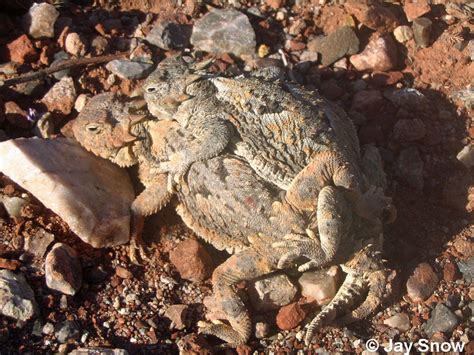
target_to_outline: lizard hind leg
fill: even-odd
[[[213,335],[227,342],[229,346],[235,347],[246,343],[250,337],[252,325],[249,313],[244,303],[240,298],[234,288],[236,284],[244,280],[250,280],[269,273],[275,269],[275,268],[267,258],[258,253],[253,249],[247,249],[232,256],[225,262],[215,269],[212,277],[213,287],[216,299],[224,312],[230,325],[224,324],[212,324],[200,322],[200,333]]]

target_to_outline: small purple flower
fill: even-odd
[[[41,116],[38,111],[33,108],[29,108],[28,110],[27,117],[28,121],[35,123]]]

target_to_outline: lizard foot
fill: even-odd
[[[198,324],[199,330],[198,328],[198,333],[216,336],[226,342],[228,346],[232,347],[236,347],[246,343],[246,339],[229,325],[222,323],[215,324],[202,321],[199,321]]]
[[[355,212],[360,216],[369,220],[373,220],[377,218],[382,214],[383,210],[391,205],[392,199],[384,195],[384,192],[382,188],[371,185],[368,190],[364,193],[362,195],[355,205]]]
[[[295,260],[303,256],[308,258],[310,261],[298,267],[298,271],[302,272],[314,267],[320,266],[326,260],[322,260],[321,245],[315,234],[311,230],[307,230],[307,235],[295,234],[289,234],[285,236],[283,241],[274,242],[272,245],[273,248],[281,248],[285,253],[279,259],[277,267],[281,269],[291,267],[291,264],[295,262]]]
[[[132,237],[130,243],[128,251],[128,255],[131,262],[137,265],[142,265],[142,262],[150,262],[150,258],[144,242],[142,238],[140,237],[134,236],[136,237]]]

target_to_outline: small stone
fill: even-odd
[[[268,337],[271,331],[271,327],[269,323],[263,322],[257,322],[255,325],[255,337],[258,339],[263,339]]]
[[[22,198],[14,196],[10,197],[11,196],[2,196],[1,195],[0,200],[2,202],[5,209],[10,218],[19,219],[21,218],[21,212],[23,207],[27,205],[28,205],[28,201]]]
[[[428,101],[426,97],[422,93],[416,89],[412,88],[404,88],[400,89],[388,89],[384,91],[384,97],[391,101],[396,106],[402,107],[408,111],[418,111],[422,110],[427,105]]]
[[[353,97],[352,105],[352,109],[356,111],[363,112],[369,112],[380,107],[383,103],[384,99],[380,91],[378,90],[361,90],[356,93]]]
[[[328,303],[335,295],[338,289],[340,275],[338,266],[333,266],[326,270],[322,270],[306,272],[297,280],[301,288],[301,295],[309,299],[316,301],[318,305],[323,305]]]
[[[413,21],[413,33],[415,41],[418,47],[424,48],[428,46],[430,42],[430,38],[432,23],[430,19],[424,17],[420,17]]]
[[[456,158],[467,168],[474,166],[474,144],[468,144],[457,154]]]
[[[27,111],[25,111],[14,102],[10,101],[5,103],[5,117],[9,123],[20,128],[27,129],[31,127],[31,123],[28,119]]]
[[[54,325],[52,323],[48,322],[43,326],[42,331],[43,334],[48,335],[53,334],[54,330]]]
[[[36,303],[34,293],[33,291],[26,281],[23,275],[15,273],[9,270],[0,270],[0,314],[15,319],[15,320],[25,322],[35,316],[38,312],[38,307]]]
[[[456,281],[460,277],[458,268],[457,267],[454,263],[448,262],[444,265],[443,272],[443,279],[448,282],[452,282]]]
[[[59,15],[59,13],[53,5],[46,3],[33,3],[33,4],[24,18],[24,23],[27,31],[31,37],[36,39],[43,38],[54,38],[54,25]]]
[[[425,136],[426,132],[426,128],[424,122],[421,120],[416,118],[414,119],[401,119],[396,122],[393,129],[393,133],[394,139],[400,142],[411,142],[416,141],[421,139]]]
[[[386,7],[382,5],[376,0],[350,0],[345,2],[344,6],[349,13],[357,18],[357,20],[369,28],[381,32],[392,32],[399,24],[397,17]]]
[[[397,314],[396,314],[391,317],[384,320],[384,324],[387,325],[392,328],[397,329],[403,332],[407,331],[411,328],[410,324],[410,320],[407,314],[405,313],[399,313]]]
[[[274,274],[250,283],[249,288],[249,294],[250,300],[255,309],[262,311],[277,309],[292,302],[296,295],[297,289],[295,286],[285,274]]]
[[[453,173],[447,179],[443,188],[443,200],[444,204],[454,209],[464,213],[466,212],[471,213],[474,211],[474,188],[472,185],[472,177],[461,170]]]
[[[192,33],[191,42],[196,50],[201,50],[213,53],[231,53],[237,56],[246,55],[253,55],[255,51],[256,45],[255,33],[247,17],[243,14],[235,9],[230,8],[228,9],[214,9],[195,22]]]
[[[474,257],[471,257],[465,260],[461,261],[460,260],[457,264],[459,269],[463,276],[463,278],[467,283],[472,284],[474,280]]]
[[[183,49],[189,46],[192,31],[192,27],[188,25],[183,25],[168,21],[163,21],[153,26],[151,30],[147,35],[145,39],[148,43],[165,50],[176,49]]]
[[[67,53],[63,51],[58,51],[60,52],[55,53],[53,62],[52,62],[50,67],[53,67],[58,65],[67,61],[70,57]],[[60,80],[65,77],[69,75],[71,70],[69,69],[64,69],[53,73],[54,78],[58,80]]]
[[[20,64],[29,63],[33,62],[38,59],[38,54],[35,49],[31,41],[28,36],[24,34],[19,37],[15,40],[7,44],[7,47],[9,52],[10,60],[16,63]]]
[[[300,61],[303,62],[317,62],[319,59],[319,53],[317,52],[312,51],[308,50],[306,50],[302,52],[300,56]]]
[[[417,18],[431,11],[431,8],[427,1],[419,0],[415,2],[406,2],[404,5],[404,11],[407,17],[408,21],[412,21]]]
[[[398,177],[409,186],[417,190],[422,190],[424,186],[423,171],[424,167],[424,163],[417,148],[415,147],[410,147],[401,151],[396,163]]]
[[[398,26],[394,31],[393,33],[396,40],[400,43],[404,43],[408,41],[413,38],[413,32],[412,28],[406,25],[401,25],[403,26]]]
[[[128,270],[125,268],[118,266],[117,266],[115,271],[116,275],[123,279],[129,279],[133,278],[133,274]]]
[[[198,241],[191,239],[187,239],[187,240],[180,242],[174,250],[170,252],[170,260],[176,268],[183,279],[194,281],[202,281],[206,279],[211,275],[213,268],[213,263],[212,259],[204,247]]]
[[[80,289],[82,282],[82,267],[75,251],[67,245],[62,243],[56,243],[46,257],[45,264],[45,271],[46,285],[50,288],[68,295],[74,295]]]
[[[102,55],[107,52],[109,45],[108,39],[100,35],[96,36],[92,39],[91,44],[92,53],[97,56]]]
[[[123,79],[142,79],[148,76],[153,70],[153,64],[135,61],[131,61],[126,59],[115,59],[110,62],[106,65],[106,69],[119,77]]]
[[[402,72],[396,71],[391,71],[389,72],[375,72],[373,73],[371,78],[371,82],[373,85],[378,87],[383,86],[390,86],[395,84],[400,81],[404,78],[404,74]]]
[[[471,61],[474,61],[474,40],[470,40],[467,45],[466,48],[466,50],[469,56]]]
[[[51,88],[42,99],[41,102],[45,104],[49,112],[55,112],[64,115],[69,115],[74,107],[75,101],[77,96],[74,81],[71,77],[64,77]]]
[[[268,45],[264,44],[263,44],[259,46],[257,53],[260,58],[263,58],[270,54],[270,47]]]
[[[435,308],[432,312],[430,318],[424,325],[423,328],[427,335],[431,337],[437,332],[445,333],[448,335],[452,332],[459,322],[455,314],[447,307],[443,303],[438,303]]]
[[[324,81],[321,86],[321,93],[326,97],[331,100],[335,100],[342,96],[345,93],[343,89],[338,85],[336,80],[332,79],[329,80],[325,81]]]
[[[416,268],[413,273],[408,280],[406,285],[409,298],[414,302],[420,302],[425,300],[430,297],[433,292],[436,288],[439,281],[438,277],[429,264],[425,263],[420,263]]]
[[[371,37],[368,44],[364,50],[359,54],[354,55],[350,57],[350,61],[358,71],[363,71],[367,70],[374,71],[388,71],[397,65],[397,49],[395,44],[391,37],[387,35],[383,36],[376,35]]]
[[[290,330],[296,327],[303,321],[306,316],[306,312],[303,309],[299,303],[295,302],[281,308],[280,309],[276,317],[276,323],[280,330]]]
[[[206,315],[206,319],[210,320],[212,322],[217,320],[226,319],[226,315],[224,311],[222,310],[222,306],[220,302],[217,301],[215,295],[211,295],[206,297],[203,299],[203,304],[207,310]]]
[[[96,248],[116,246],[128,242],[130,234],[130,206],[135,197],[134,190],[128,173],[111,162],[95,156],[72,141],[64,138],[57,138],[53,140],[35,139],[27,139],[23,138],[0,142],[0,171],[35,196],[45,207],[50,209],[66,222],[74,233],[84,241]]]
[[[323,66],[327,66],[335,62],[344,56],[354,54],[359,51],[359,40],[352,28],[348,26],[344,26],[324,37],[318,37],[310,41],[307,46],[310,51],[319,53],[321,57],[321,63]]]
[[[89,97],[85,94],[82,93],[81,95],[80,93],[76,100],[74,105],[74,109],[78,112],[81,112],[84,107],[89,99]]]
[[[170,328],[172,329],[176,329],[181,330],[185,328],[186,328],[186,314],[188,310],[188,306],[187,305],[179,304],[175,304],[177,305],[172,305],[168,306],[165,312],[165,316],[170,319],[172,323],[171,324]]]
[[[83,56],[86,54],[87,50],[87,45],[83,37],[81,37],[78,33],[72,32],[66,36],[64,47],[66,51],[66,52],[74,56]]]
[[[67,320],[55,326],[55,336],[59,342],[59,343],[63,344],[68,342],[69,338],[74,340],[79,338],[80,337],[80,333],[79,328],[76,322],[74,321]]]
[[[49,246],[54,240],[54,234],[48,232],[41,228],[38,228],[34,234],[29,234],[25,236],[24,250],[29,253],[39,258],[41,258],[45,255],[46,251]]]
[[[306,29],[307,25],[304,19],[300,18],[295,18],[295,20],[289,25],[288,32],[290,35],[295,36],[299,35],[301,33]]]
[[[470,239],[471,240],[466,240],[459,238],[454,242],[454,244],[453,245],[457,252],[458,252],[464,256],[469,257],[474,256],[474,242]]]

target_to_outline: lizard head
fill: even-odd
[[[147,103],[149,111],[156,117],[163,120],[172,120],[174,115],[181,103],[191,98],[186,92],[186,88],[192,83],[198,80],[203,76],[200,72],[204,67],[203,63],[193,64],[188,64],[180,55],[167,58],[160,62],[156,70],[147,77],[143,86],[144,97]]]
[[[350,260],[345,264],[341,266],[344,272],[349,273],[358,273],[376,271],[382,270],[386,269],[385,260],[381,258],[381,254],[379,251],[375,250],[372,244],[370,244],[354,254]]]
[[[133,153],[133,144],[139,138],[131,133],[134,126],[146,117],[142,115],[130,114],[130,106],[126,98],[112,93],[103,93],[95,96],[87,103],[74,122],[72,128],[75,139],[85,148],[94,154],[103,158],[108,159],[121,166],[130,166],[136,163],[136,158]]]

